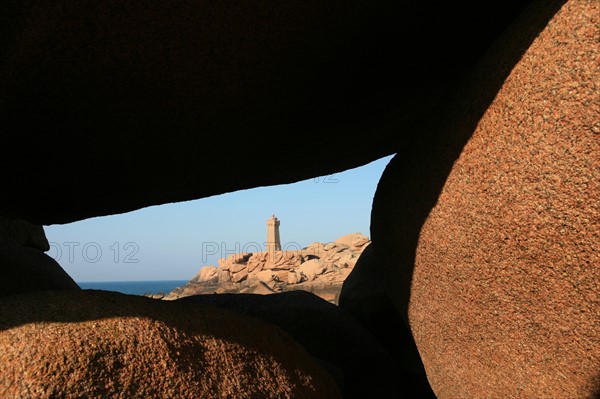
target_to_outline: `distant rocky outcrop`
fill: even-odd
[[[184,286],[176,289],[164,297],[167,301],[193,295],[217,293],[245,293],[268,294],[285,291],[302,290],[311,292],[332,303],[337,303],[342,284],[353,268],[360,255],[370,242],[368,237],[360,233],[351,233],[329,243],[315,242],[302,250],[246,253],[233,254],[225,258],[220,258],[218,266],[205,266]]]

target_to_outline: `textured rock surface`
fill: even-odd
[[[378,186],[373,206],[371,232],[378,271],[385,276],[378,289],[387,293],[410,326],[432,386],[439,398],[593,398],[600,390],[599,221],[600,142],[598,134],[599,102],[597,84],[599,80],[598,1],[538,1],[485,59],[463,87],[462,94],[422,130],[424,136],[390,162]]]
[[[191,295],[217,293],[270,293],[294,290],[303,290],[312,292],[326,300],[337,304],[342,284],[358,260],[360,255],[370,244],[369,238],[362,233],[350,233],[331,243],[322,243],[316,242],[301,250],[247,253],[232,254],[226,258],[219,259],[219,268],[212,266],[204,267],[185,285],[172,291],[164,298],[170,300]]]
[[[354,267],[353,289],[375,289],[373,297],[349,294],[365,316],[385,315],[390,300],[403,318],[412,328],[433,386],[441,397],[586,397],[598,386],[598,268],[598,150],[598,82],[597,1],[571,1],[519,60],[562,1],[540,1],[475,69],[471,67],[515,13],[517,1],[425,2],[284,2],[274,7],[247,3],[210,5],[203,1],[165,2],[124,7],[114,0],[89,5],[69,0],[0,3],[0,126],[4,141],[0,149],[1,215],[47,224],[125,211],[154,204],[185,200],[249,187],[290,182],[356,166],[398,151],[379,184],[372,215],[373,261]],[[303,141],[248,162],[248,154],[264,154],[266,143],[279,143],[283,134]],[[363,268],[373,266],[385,278],[365,280]],[[229,270],[221,269],[216,280],[235,288]],[[263,292],[276,289],[275,279],[252,286]],[[394,325],[371,323],[372,328],[388,328],[388,337],[400,334]],[[249,263],[245,282],[253,278],[259,263]],[[41,200],[23,187],[52,194]],[[268,264],[278,278],[287,270]],[[345,156],[330,156],[332,147]]]
[[[489,398],[524,397],[547,398],[587,398],[600,391],[600,139],[597,131],[600,126],[599,64],[600,2],[575,0],[567,3],[535,41],[508,78],[452,169],[436,205],[423,227],[416,257],[409,314],[414,335],[433,386],[440,397]]]
[[[0,375],[0,397],[5,398],[138,398],[334,398],[341,396],[332,378],[292,339],[279,329],[259,320],[206,305],[156,301],[146,298],[99,291],[63,291],[40,293],[0,298],[0,357],[2,368]]]
[[[374,337],[351,315],[342,309],[308,292],[298,291],[267,295],[229,294],[209,295],[200,295],[183,298],[178,301],[215,305],[244,314],[260,318],[276,325],[289,334],[312,355],[341,371],[341,391],[345,399],[384,398],[407,398],[423,399],[431,397],[431,392],[410,372],[402,371],[397,367],[396,362]]]
[[[114,0],[86,4],[72,0],[34,0],[25,2],[3,2],[0,6],[0,124],[4,142],[0,150],[0,180],[3,184],[0,213],[44,225],[127,211],[150,205],[200,198],[246,188],[293,182],[356,167],[397,151],[412,135],[411,129],[397,129],[412,122],[419,124],[439,98],[470,67],[524,2],[515,0],[399,2],[394,0],[358,1],[288,0],[271,4],[235,0],[216,3],[204,0],[160,1],[127,4]],[[302,138],[265,155],[265,146],[280,147],[282,136]],[[50,196],[30,195],[30,188]],[[13,154],[24,154],[15,161]]]

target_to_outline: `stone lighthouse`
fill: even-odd
[[[281,246],[279,230],[280,222],[273,213],[271,218],[267,220],[267,237],[266,248],[267,252],[271,253],[275,251],[281,251]]]

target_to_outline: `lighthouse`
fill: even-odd
[[[267,252],[271,253],[275,251],[281,251],[281,246],[279,230],[280,222],[273,213],[271,218],[267,220],[267,239],[266,246]]]

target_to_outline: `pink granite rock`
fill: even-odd
[[[281,330],[265,322],[211,306],[160,301],[147,298],[100,291],[64,291],[39,293],[0,298],[0,359],[2,366],[0,377],[0,398],[123,398],[286,398],[339,398],[340,394],[334,381],[299,344]]]
[[[229,271],[233,274],[235,274],[247,268],[247,265],[238,263],[232,263],[234,264],[230,264]]]
[[[433,117],[415,130],[421,134],[406,151],[400,152],[389,164],[377,187],[370,226],[374,260],[355,267],[340,303],[360,308],[378,298],[390,298],[411,329],[432,387],[440,399],[547,398],[594,398],[600,391],[600,139],[598,132],[600,117],[600,66],[599,26],[600,4],[596,1],[576,0],[568,1],[536,1],[502,37],[442,109],[432,110]],[[365,309],[370,316],[378,309]]]
[[[208,265],[210,266],[206,266],[201,269],[197,276],[198,281],[208,281],[215,278],[218,278],[218,274],[219,270],[216,266]]]
[[[361,251],[365,248],[367,243],[370,241],[368,237],[363,234],[359,233],[352,233],[339,238],[334,243],[342,244],[354,251]]]
[[[247,268],[244,268],[239,271],[231,275],[231,280],[233,283],[237,283],[242,281],[246,279],[249,273],[248,272]]]
[[[416,253],[409,309],[410,324],[432,386],[440,398],[589,398],[600,391],[600,239],[600,139],[594,129],[600,119],[600,100],[595,82],[600,82],[598,32],[600,4],[592,1],[574,0],[566,3],[533,42],[507,78],[453,166],[434,207],[422,228]]]
[[[599,2],[575,0],[566,3],[534,41],[508,77],[456,162],[433,209],[422,230],[416,257],[410,308],[411,325],[432,385],[440,397],[480,397],[590,398],[600,388],[600,137],[594,130],[600,120],[600,96],[596,84],[600,81]]]

